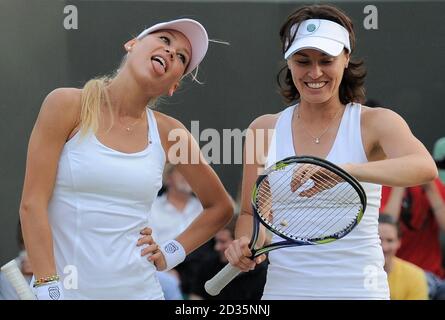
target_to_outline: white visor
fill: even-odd
[[[292,26],[290,33],[291,37],[295,34],[294,40],[292,44],[285,53],[284,58],[287,59],[297,52],[304,49],[313,49],[321,51],[331,56],[338,56],[345,47],[350,52],[349,32],[344,27],[339,24],[329,20],[319,19],[310,19],[304,21],[299,24]]]
[[[191,45],[192,50],[189,64],[184,74],[185,75],[189,73],[195,69],[203,59],[207,51],[208,47],[208,36],[205,28],[198,22],[194,20],[190,19],[179,19],[176,20],[160,23],[150,27],[141,32],[137,37],[137,39],[141,39],[147,35],[156,31],[163,30],[175,30],[180,32],[186,36],[189,41]]]

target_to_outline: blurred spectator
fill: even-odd
[[[191,299],[233,300],[257,300],[261,299],[266,279],[267,269],[267,260],[261,264],[256,266],[254,270],[246,273],[242,273],[233,280],[223,289],[219,295],[215,296],[208,295],[204,288],[205,282],[210,279],[224,267],[228,262],[224,254],[225,250],[234,239],[234,231],[236,219],[234,217],[229,224],[215,235],[215,244],[214,249],[218,254],[215,256],[210,256],[199,266],[197,280],[192,288]]]
[[[20,268],[22,273],[27,281],[30,282],[33,275],[31,265],[26,253],[23,239],[22,235],[20,221],[17,228],[17,239],[19,246],[20,250],[21,250],[17,258],[15,259],[17,264]],[[2,273],[0,273],[0,300],[19,300],[19,298],[13,287]]]
[[[164,180],[165,192],[158,196],[153,203],[150,215],[150,225],[153,230],[153,236],[157,243],[162,243],[167,240],[175,238],[186,229],[193,220],[202,212],[203,208],[199,200],[193,194],[191,188],[185,179],[176,169],[174,165],[166,165],[164,173]]]
[[[165,300],[183,300],[183,296],[180,287],[179,277],[175,271],[173,270],[174,271],[164,272],[157,271],[157,276],[163,291],[164,296]]]
[[[443,278],[444,274],[442,266],[442,255],[439,238],[439,227],[445,230],[445,188],[438,178],[434,181],[425,185],[406,188],[393,188],[383,187],[382,192],[382,199],[381,212],[392,215],[395,219],[399,219],[402,235],[400,248],[397,252],[397,256],[437,275],[438,277]]]
[[[177,170],[175,166],[167,164],[164,171],[164,192],[154,200],[150,214],[149,224],[153,231],[153,237],[157,243],[162,243],[167,240],[176,238],[179,234],[183,232],[203,210],[201,203],[194,195],[190,186],[185,179]],[[188,255],[185,260],[173,270],[167,274],[161,274],[158,278],[162,287],[166,300],[175,299],[187,298],[196,275],[197,266],[201,264],[204,258],[208,255],[213,253],[213,243],[210,241]],[[178,284],[181,292],[181,298],[179,296],[177,290]]]
[[[433,150],[433,157],[436,162],[439,172],[439,176],[443,184],[445,184],[445,137],[442,137],[435,142]],[[443,259],[442,262],[442,266],[445,267],[445,230],[441,230],[440,235],[440,240],[442,251],[442,255]]]
[[[393,216],[386,214],[380,214],[379,219],[379,233],[385,259],[385,263],[384,268],[387,273],[391,300],[424,300],[428,299],[428,290],[427,279],[425,273],[420,267],[396,257],[396,253],[400,245],[400,231],[397,221]]]

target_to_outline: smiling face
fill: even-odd
[[[330,56],[320,51],[313,49],[306,49],[297,52],[286,61],[291,72],[293,81],[297,89],[300,94],[301,100],[310,103],[324,103],[332,99],[339,100],[339,88],[343,77],[344,71],[349,61],[349,55],[344,51],[337,57]]]
[[[127,61],[125,67],[141,86],[147,87],[151,95],[156,96],[160,96],[166,94],[171,95],[176,89],[187,67],[191,57],[192,48],[187,38],[180,32],[173,30],[161,30],[150,34],[140,40],[134,39],[125,44],[125,48],[129,52]]]

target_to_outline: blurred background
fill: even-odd
[[[186,79],[175,97],[160,104],[159,110],[179,119],[190,129],[192,121],[199,121],[199,131],[213,127],[221,133],[223,129],[245,129],[253,119],[262,114],[279,112],[285,106],[277,90],[276,75],[283,63],[278,32],[281,24],[293,9],[308,2],[288,1],[79,1],[40,0],[0,0],[0,73],[0,265],[14,258],[19,250],[16,238],[16,229],[24,172],[28,139],[44,96],[57,87],[81,87],[89,78],[111,73],[117,68],[124,54],[123,44],[147,27],[157,22],[182,17],[194,18],[203,23],[212,39],[227,41],[230,45],[210,43],[208,54],[201,65],[198,77],[205,84],[199,85]],[[363,23],[367,15],[363,10],[370,2],[356,1],[329,1],[344,10],[353,19],[358,41],[355,57],[364,58],[368,71],[366,85],[368,97],[397,112],[405,118],[416,136],[431,150],[438,137],[445,136],[445,120],[443,103],[445,59],[445,31],[442,14],[445,10],[445,2],[377,1],[372,3],[378,11],[378,29],[367,29]],[[240,164],[212,164],[230,193],[236,198],[242,169]],[[64,12],[69,4],[76,7],[78,18],[77,29],[66,29],[63,22],[70,12]]]

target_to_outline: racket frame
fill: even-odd
[[[291,156],[275,163],[268,168],[258,177],[252,190],[251,199],[251,203],[253,211],[253,232],[249,247],[252,252],[252,259],[264,253],[277,249],[286,247],[307,245],[324,244],[332,242],[342,238],[352,231],[361,220],[366,209],[367,201],[366,194],[361,184],[354,177],[338,166],[324,159],[312,156]],[[302,240],[297,240],[277,231],[261,218],[255,202],[259,186],[266,177],[272,172],[284,168],[293,163],[312,164],[326,169],[336,174],[351,185],[357,193],[363,206],[353,223],[340,233],[327,238],[317,239],[312,239],[308,241]],[[259,249],[254,248],[259,235],[260,223],[273,233],[286,240],[267,245]]]

